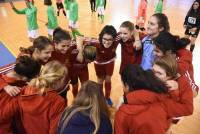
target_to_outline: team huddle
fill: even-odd
[[[162,13],[162,8],[163,0],[159,0],[155,13],[148,20],[147,26],[145,28],[147,0],[141,0],[136,25],[129,21],[124,21],[120,26],[118,32],[113,25],[105,25],[99,34],[98,38],[85,37],[77,31],[74,21],[72,22],[71,33],[57,25],[57,20],[53,19],[55,26],[50,27],[49,20],[47,24],[49,37],[43,36],[37,36],[38,24],[28,23],[28,31],[29,37],[33,45],[27,48],[20,47],[20,52],[16,59],[16,62],[0,68],[0,134],[10,134],[14,133],[25,134],[92,134],[172,134],[171,126],[178,123],[184,116],[190,116],[193,112],[193,98],[197,96],[199,89],[194,80],[194,73],[192,61],[192,55],[195,45],[195,41],[199,33],[200,25],[200,2],[195,0],[185,19],[183,24],[186,29],[184,38],[170,33],[170,25],[167,16]],[[119,72],[123,89],[123,95],[119,100],[118,104],[113,104],[111,93],[118,91],[112,88],[112,78],[115,65],[116,55],[116,48],[121,46],[121,60]],[[93,63],[97,79],[97,82],[91,81],[89,77],[88,63]],[[32,1],[25,1],[29,7],[22,14],[33,13],[29,10],[36,10]],[[67,92],[72,91],[74,99],[72,104],[68,105]],[[105,0],[98,0],[101,6],[101,11],[104,9]],[[43,0],[47,3],[49,12],[52,4],[51,0]],[[111,113],[110,108],[115,109],[115,116],[111,118]],[[11,2],[11,5],[15,12],[22,13],[22,11],[18,11]],[[62,10],[63,6],[57,4],[58,8]],[[97,9],[91,6],[92,13]],[[68,14],[63,9],[63,15]],[[69,9],[73,7],[71,2]],[[114,123],[110,122],[114,117]],[[59,11],[58,9],[57,14],[59,16]]]

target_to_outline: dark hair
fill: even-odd
[[[84,58],[90,60],[90,61],[94,61],[96,57],[96,47],[91,45],[85,45],[83,50],[83,54]]]
[[[134,29],[134,24],[133,23],[129,21],[126,21],[124,22],[119,26],[122,27],[129,29],[128,30],[132,32]]]
[[[63,40],[71,40],[71,36],[70,36],[69,32],[59,27],[55,29],[53,33],[53,42],[58,43],[62,41]]]
[[[102,40],[105,33],[106,34],[110,35],[114,38],[112,39],[115,39],[117,35],[117,32],[115,28],[111,25],[106,25],[102,30],[100,34],[99,35],[99,40],[100,44],[102,44]]]
[[[154,45],[158,48],[165,54],[167,52],[172,51],[170,52],[175,52],[176,39],[177,38],[170,33],[168,32],[160,32],[158,36],[153,39],[153,41]]]
[[[14,71],[18,74],[22,76],[24,76],[28,78],[28,79],[32,79],[33,78],[37,75],[39,74],[40,70],[41,67],[39,63],[32,58],[28,56],[21,56],[17,59],[16,64],[14,68]]]
[[[200,1],[196,0],[195,0],[192,5],[189,11],[188,10],[187,16],[189,16],[193,14],[195,14],[199,17],[200,17],[199,13],[200,15]],[[195,2],[199,3],[199,7],[198,8],[196,13],[195,10],[194,11],[193,6]]]
[[[44,5],[51,6],[52,5],[52,1],[50,0],[44,0]]]
[[[181,39],[177,39],[176,42],[175,49],[177,50],[181,49],[186,48],[186,46],[190,44],[190,39],[186,38],[179,38]]]
[[[47,46],[52,45],[53,45],[50,39],[44,36],[41,36],[37,37],[35,40],[34,38],[33,45],[27,48],[20,47],[20,52],[25,53],[27,53],[32,54],[36,48],[37,49],[40,50],[40,51],[45,49]]]
[[[169,23],[168,18],[165,14],[161,13],[156,13],[151,16],[153,16],[157,18],[159,28],[163,28],[163,31],[168,32],[170,31],[170,27]]]
[[[143,89],[158,93],[165,93],[167,92],[167,88],[163,82],[157,78],[151,70],[144,71],[139,65],[132,64],[128,64],[122,72],[121,76],[122,82],[125,84],[123,85],[128,85],[129,89],[129,91],[139,90]]]

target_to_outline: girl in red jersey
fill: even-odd
[[[121,73],[127,64],[140,64],[141,60],[141,52],[136,50],[142,49],[141,48],[141,44],[140,39],[141,38],[139,34],[139,33],[134,30],[134,25],[133,23],[129,21],[126,21],[122,23],[120,27],[120,35],[119,35],[121,39],[119,42],[121,45],[121,58],[120,73],[121,75]]]
[[[111,88],[111,78],[113,74],[115,61],[116,57],[116,50],[118,43],[115,39],[117,35],[117,31],[116,30],[113,26],[109,25],[106,25],[102,30],[99,35],[99,41],[95,40],[90,41],[90,44],[95,46],[97,50],[97,53],[96,58],[94,62],[94,65],[97,77],[97,81],[103,89],[103,85],[105,81],[105,96],[107,104],[111,106],[113,105],[111,98],[110,100]]]
[[[0,121],[2,121],[8,119],[12,119],[14,114],[18,112],[20,113],[21,121],[23,125],[24,130],[26,133],[49,134],[55,134],[56,132],[58,121],[60,117],[60,115],[63,111],[66,105],[65,100],[57,94],[56,90],[60,88],[64,83],[64,78],[67,72],[67,70],[63,65],[56,61],[51,61],[44,65],[38,77],[33,79],[29,82],[28,86],[23,87],[20,95],[16,97],[10,102],[5,106],[5,109],[1,109],[0,114]]]
[[[70,55],[72,51],[76,48],[74,44],[72,44],[70,33],[65,30],[58,27],[58,28],[55,29],[53,33],[53,37],[54,51],[53,50],[52,55],[50,59],[51,60],[56,60],[58,61],[67,67],[68,71],[65,82],[65,86],[60,89],[67,89],[62,91],[61,95],[62,97],[66,98],[67,93],[66,95],[68,88],[69,90],[68,84],[71,78],[72,68],[72,63],[71,65],[69,58],[70,60]]]
[[[191,44],[190,40],[186,38],[182,38],[179,40],[177,40],[176,47],[176,54],[178,65],[178,70],[181,75],[185,75],[187,77],[192,88],[194,97],[196,97],[198,94],[199,89],[198,85],[195,84],[194,77],[194,73],[192,60],[193,58],[192,53],[188,50],[185,48]]]
[[[197,85],[195,83],[193,73],[192,57],[192,53],[186,49],[184,48],[191,42],[187,39],[183,38],[179,39],[171,34],[167,32],[162,32],[164,33],[160,33],[154,40],[155,48],[154,53],[156,57],[161,57],[165,55],[166,53],[171,52],[176,54],[176,57],[178,65],[178,71],[180,74],[181,75],[185,75],[189,82],[193,92],[194,96],[194,98],[197,94],[199,89]]]
[[[22,87],[28,84],[26,82],[30,80],[34,77],[39,74],[40,68],[40,64],[39,66],[38,62],[27,56],[23,56],[19,57],[15,66],[13,70],[8,73],[4,75],[0,75],[0,102],[1,108],[0,110],[3,110],[8,103],[13,99],[13,96],[15,96],[21,92],[21,87]],[[14,132],[21,132],[20,123],[14,123],[17,121],[18,117],[19,116],[15,115],[15,118],[11,120],[5,120],[0,122],[0,133],[3,134],[10,134]]]
[[[57,60],[59,61],[67,67],[69,71],[68,76],[68,77],[66,80],[66,85],[70,79],[72,86],[72,92],[74,97],[77,95],[78,91],[78,78],[80,78],[81,84],[89,79],[89,76],[87,64],[88,63],[94,60],[94,58],[96,55],[96,50],[91,46],[85,46],[83,50],[82,46],[82,42],[80,37],[77,37],[77,44],[72,42],[70,34],[66,31],[60,28],[57,28],[54,32],[53,36],[53,40],[55,48],[55,50],[52,54],[51,60]],[[64,95],[66,98],[66,91],[62,96]],[[80,44],[79,42],[80,39]]]
[[[184,109],[182,109],[182,111],[186,110],[187,112],[187,108],[191,105],[193,98],[192,97],[192,90],[189,82],[188,81],[186,76],[184,75],[181,76],[181,75],[177,73],[178,65],[176,60],[175,55],[169,54],[167,54],[160,58],[158,58],[156,59],[154,64],[153,66],[153,70],[156,76],[162,80],[164,82],[165,82],[168,87],[169,91],[167,92],[169,93],[171,98],[178,101],[181,99],[179,98],[185,98],[183,102],[182,103],[186,104]],[[180,117],[178,118],[173,118],[173,120],[169,120],[169,123],[174,122],[172,123],[176,123],[179,121]],[[169,128],[168,133],[172,132],[171,131]],[[191,103],[185,103],[187,102],[191,102]]]
[[[192,98],[192,94],[191,90],[189,95],[191,99],[189,100],[182,97],[180,98],[179,102],[172,99],[168,98],[167,92],[167,88],[164,83],[155,76],[151,70],[145,71],[139,66],[130,64],[125,67],[121,75],[124,92],[126,93],[125,98],[125,104],[121,105],[115,116],[115,120],[114,124],[115,134],[137,134],[142,133],[147,134],[145,133],[152,134],[165,134],[168,127],[168,118],[192,114],[193,110]]]
[[[90,63],[94,61],[96,57],[96,47],[95,47],[92,45],[83,45],[83,38],[81,37],[77,37],[77,49],[73,50],[71,54],[71,58],[70,58],[73,68],[72,72],[73,72],[71,80],[72,86],[73,84],[73,88],[72,92],[74,97],[77,95],[78,91],[78,80],[80,80],[81,84],[81,85],[85,82],[89,80],[88,63]]]
[[[33,41],[33,45],[28,48],[22,48],[21,46],[20,50],[21,52],[18,57],[22,55],[27,55],[31,57],[37,61],[42,65],[48,62],[50,58],[53,51],[54,51],[53,44],[47,37],[43,36],[40,36]]]
[[[40,36],[33,41],[33,45],[28,48],[26,48],[20,47],[20,55],[19,53],[18,57],[25,55],[32,57],[34,60],[38,61],[38,63],[42,65],[48,62],[48,61],[51,56],[52,51],[54,50],[53,47],[52,43],[47,37],[43,36]],[[10,64],[4,67],[0,68],[0,74],[5,74],[9,72],[14,69],[16,63],[11,63],[13,64]]]

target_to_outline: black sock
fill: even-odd
[[[195,45],[196,44],[191,44],[190,49],[191,52],[193,52]]]
[[[66,13],[63,9],[63,13],[65,17],[66,15]]]
[[[59,16],[59,11],[57,11],[57,16]]]

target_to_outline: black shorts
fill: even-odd
[[[197,38],[197,37],[199,33],[199,29],[195,30],[197,31],[193,33],[189,31],[191,29],[187,28],[185,31],[185,35],[187,35],[191,36],[195,38]]]
[[[57,9],[63,9],[64,7],[62,3],[56,3],[57,7]]]

